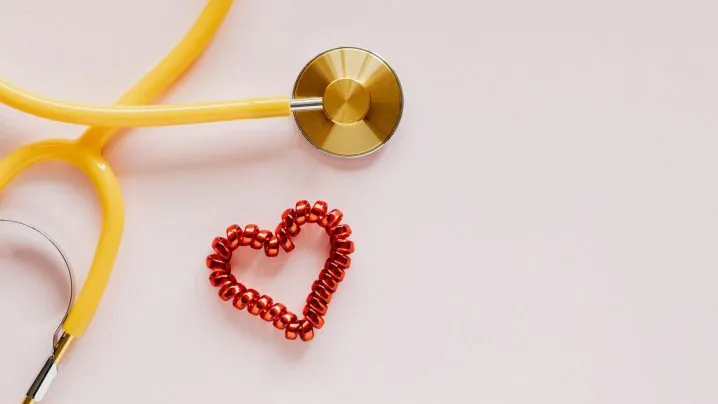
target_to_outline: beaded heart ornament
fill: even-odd
[[[226,236],[215,237],[211,244],[213,252],[206,258],[206,266],[211,272],[209,279],[210,285],[218,289],[218,296],[224,301],[230,301],[237,310],[246,310],[250,314],[274,325],[276,329],[283,331],[287,340],[295,340],[299,337],[303,341],[309,341],[314,338],[315,330],[323,327],[330,302],[351,263],[349,255],[354,252],[354,243],[349,238],[352,228],[347,224],[342,224],[343,214],[339,209],[329,210],[326,202],[318,201],[311,205],[306,199],[296,203],[295,208],[284,211],[274,233],[268,230],[260,230],[256,224],[248,224],[242,229],[237,223],[226,228]],[[249,247],[256,250],[264,249],[266,257],[277,257],[282,250],[288,253],[295,249],[293,238],[297,236],[305,223],[315,223],[325,229],[330,239],[330,253],[317,279],[313,283],[300,318],[283,304],[240,283],[231,272],[231,259],[239,247]]]

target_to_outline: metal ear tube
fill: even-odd
[[[67,352],[73,340],[71,335],[63,333],[56,344],[54,346],[52,355],[47,360],[27,392],[23,404],[32,404],[41,402],[44,398],[51,385],[57,376],[59,365]]]
[[[68,350],[72,342],[73,338],[62,330],[63,325],[74,302],[75,288],[73,271],[70,263],[66,255],[57,242],[44,232],[38,228],[22,221],[0,218],[0,223],[15,224],[29,229],[43,237],[46,241],[50,243],[60,256],[67,271],[70,291],[68,305],[63,317],[52,338],[52,348],[51,353],[27,392],[23,404],[30,404],[39,402],[43,399],[45,395],[58,373],[58,367]]]

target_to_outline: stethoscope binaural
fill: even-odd
[[[0,219],[0,223],[18,225],[39,234],[45,241],[49,242],[59,255],[68,274],[69,286],[69,296],[67,308],[59,325],[56,329],[53,335],[51,348],[49,356],[35,380],[30,387],[26,395],[25,403],[39,402],[44,396],[52,382],[57,374],[57,370],[58,364],[66,352],[69,345],[69,340],[63,328],[64,323],[74,303],[75,289],[74,273],[70,262],[65,253],[55,240],[37,227],[22,221],[9,219]]]
[[[354,157],[366,155],[378,149],[391,138],[401,119],[403,107],[403,95],[400,83],[395,73],[383,59],[368,50],[351,47],[334,48],[318,55],[303,68],[295,82],[291,97],[270,97],[214,102],[149,105],[184,73],[210,42],[232,5],[234,0],[208,0],[204,10],[184,37],[154,68],[112,106],[102,106],[68,102],[43,96],[0,80],[0,102],[35,116],[62,122],[91,126],[77,139],[48,139],[20,147],[0,161],[0,192],[23,171],[38,164],[53,161],[63,161],[80,169],[92,182],[97,191],[103,216],[102,227],[95,254],[84,285],[63,322],[54,344],[54,351],[27,393],[24,403],[29,404],[42,400],[68,348],[84,334],[94,315],[109,279],[123,233],[124,213],[121,189],[110,165],[101,153],[118,128],[179,125],[235,120],[293,116],[302,134],[316,148],[333,156]]]

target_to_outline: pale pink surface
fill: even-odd
[[[299,69],[316,53],[338,45],[364,46],[384,56],[400,74],[407,101],[403,123],[389,146],[371,157],[347,161],[325,157],[307,144],[288,119],[128,131],[107,153],[122,182],[127,211],[124,239],[111,282],[93,325],[69,358],[45,403],[51,404],[198,403],[229,402],[306,403],[705,403],[718,403],[717,187],[718,145],[715,2],[691,0],[678,3],[635,0],[594,2],[552,1],[262,1],[238,1],[212,47],[166,101],[190,101],[287,94]],[[112,103],[178,40],[203,6],[203,0],[45,1],[0,1],[0,76],[43,93],[80,101]],[[326,325],[310,345],[287,341],[267,325],[220,302],[207,282],[203,263],[212,238],[233,222],[275,226],[282,210],[302,198],[323,200],[345,211],[358,247],[353,267],[330,309]],[[0,403],[17,403],[47,355],[48,341],[65,303],[64,279],[44,244],[4,227],[0,233]],[[78,173],[59,164],[33,169],[3,194],[0,216],[26,219],[47,231],[66,248],[81,279],[87,271],[99,230],[99,211],[91,187]],[[273,263],[250,254],[236,262],[250,265],[241,278],[298,310],[323,258],[312,246],[325,242],[318,231],[302,233],[297,253]],[[44,121],[1,107],[0,112],[0,154],[41,137],[76,137],[84,128]]]

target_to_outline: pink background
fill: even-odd
[[[717,27],[715,1],[662,2],[638,0],[583,2],[563,0],[458,1],[277,1],[239,0],[209,51],[165,101],[197,101],[288,94],[301,67],[318,52],[339,45],[363,46],[382,55],[400,74],[406,97],[404,121],[388,146],[370,157],[350,161],[326,157],[306,143],[289,118],[129,131],[106,152],[123,186],[127,215],[124,238],[108,290],[90,330],[75,347],[45,402],[55,404],[264,402],[269,403],[654,403],[718,403],[718,289],[718,212]],[[204,5],[203,0],[45,1],[0,1],[0,76],[45,94],[79,101],[112,103],[180,38]],[[345,211],[357,244],[354,265],[327,315],[327,325],[310,345],[285,341],[278,332],[221,302],[207,283],[203,265],[211,239],[232,222],[274,227],[282,210],[300,199],[322,199]],[[50,337],[66,300],[65,281],[47,246],[31,235],[5,226],[0,233],[0,403],[18,403],[46,356]],[[99,210],[91,186],[78,172],[61,165],[47,165],[23,175],[3,194],[0,216],[27,220],[49,232],[68,252],[81,281],[85,277],[99,231]],[[272,263],[254,253],[235,260],[243,280],[298,310],[323,259],[321,233],[308,231],[298,240],[299,250]],[[0,107],[0,154],[36,139],[77,136],[85,128],[46,121]]]

